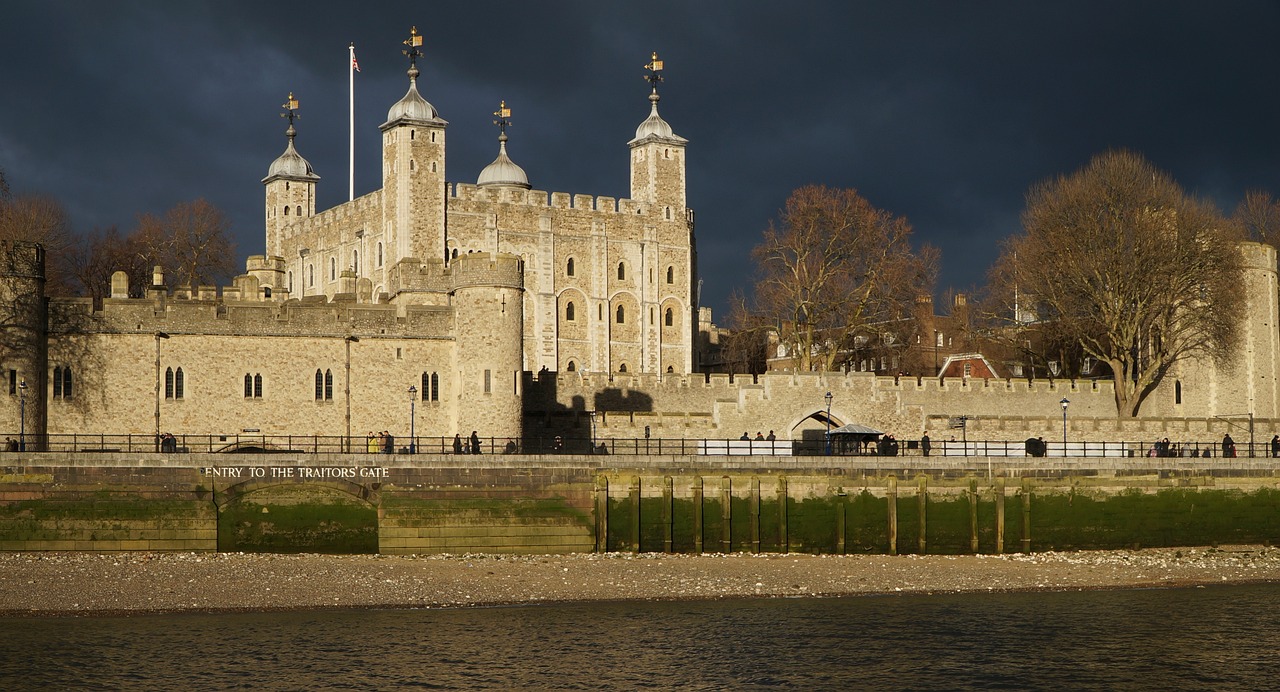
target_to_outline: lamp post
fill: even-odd
[[[410,385],[408,389],[409,398],[411,406],[410,427],[410,437],[409,454],[415,453],[415,410],[417,391],[416,386]]]
[[[1060,402],[1063,414],[1063,439],[1064,447],[1063,456],[1067,457],[1067,412],[1070,402],[1065,396]]]
[[[355,336],[348,336],[344,338],[346,359],[345,366],[345,386],[346,412],[345,416],[346,428],[346,436],[344,442],[344,446],[347,452],[351,452],[350,445],[352,437],[351,422],[351,344],[354,342],[359,342],[359,338]]]
[[[25,394],[27,389],[27,385],[24,377],[19,384],[20,406],[20,430],[19,451],[25,451]]]
[[[155,435],[155,451],[160,452],[160,447],[161,426],[160,419],[161,415],[160,411],[161,395],[161,339],[170,339],[170,335],[164,332],[157,332],[154,334],[155,340],[156,353],[155,360],[155,406],[154,413]]]
[[[830,432],[831,424],[830,413],[833,396],[829,390],[824,396],[826,403],[826,422],[825,445],[825,455],[830,456],[832,451],[831,449]]]

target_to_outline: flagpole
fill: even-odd
[[[354,43],[350,43],[349,48],[349,120],[350,124],[349,141],[349,201],[354,200],[354,76],[356,61],[354,51]]]

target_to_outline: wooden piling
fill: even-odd
[[[731,553],[731,480],[727,475],[722,478],[720,495],[721,499],[722,521],[721,553]]]
[[[760,482],[758,477],[752,477],[750,488],[750,497],[748,510],[749,514],[749,523],[751,551],[757,554],[760,552]]]
[[[1005,478],[997,478],[995,489],[996,515],[996,545],[995,550],[996,554],[1003,554],[1004,550],[1005,524]]]
[[[926,510],[928,498],[927,481],[927,476],[922,474],[917,477],[918,519],[919,523],[918,544],[918,553],[922,555],[926,553]]]
[[[846,518],[847,496],[845,492],[842,491],[837,493],[836,502],[836,540],[835,553],[842,555],[846,553]]]
[[[673,533],[673,480],[671,476],[664,476],[663,499],[663,552],[668,554],[672,553]]]
[[[1030,478],[1022,478],[1022,532],[1021,547],[1023,553],[1031,553],[1031,493]]]
[[[632,551],[636,553],[641,552],[641,532],[640,528],[641,514],[641,481],[639,476],[633,476],[630,489],[631,509],[631,535]]]
[[[695,554],[702,554],[703,550],[703,499],[704,485],[702,476],[698,476],[693,479],[692,491],[693,517],[694,549]]]
[[[595,500],[596,520],[595,552],[600,553],[607,552],[608,546],[607,540],[608,532],[608,476],[601,475],[596,478]]]
[[[787,506],[788,504],[788,486],[786,476],[780,476],[778,480],[778,486],[777,495],[779,519],[779,551],[784,554],[789,553],[789,536]]]
[[[968,497],[969,501],[970,541],[970,552],[976,555],[979,551],[978,520],[978,500],[977,479],[971,476],[969,483]]]
[[[892,475],[888,476],[887,499],[888,539],[888,550],[890,555],[897,555],[897,478]]]

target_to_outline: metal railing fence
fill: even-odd
[[[162,440],[151,434],[73,434],[21,435],[7,434],[4,451],[98,452],[355,454],[549,454],[819,456],[829,455],[824,439],[782,440],[693,438],[591,438],[542,435],[521,438],[479,437],[477,449],[472,447],[470,439],[434,436],[392,437],[389,441],[363,437],[247,434],[219,435],[178,434]],[[1158,446],[1148,442],[1120,441],[1040,441],[972,440],[968,441],[934,440],[928,453],[933,456],[1016,457],[1231,457],[1255,458],[1272,456],[1269,444],[1236,443],[1233,455],[1219,443],[1189,442]],[[884,456],[873,443],[865,444],[834,444],[832,456]],[[917,440],[899,440],[895,456],[925,456]]]

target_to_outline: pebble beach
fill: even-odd
[[[1262,546],[1220,547],[996,555],[929,556],[740,554],[678,555],[622,553],[526,556],[484,555],[381,556],[173,553],[0,553],[0,616],[116,616],[150,613],[392,608],[447,608],[587,601],[711,599],[1180,587],[1234,583],[1280,582],[1280,550]]]

